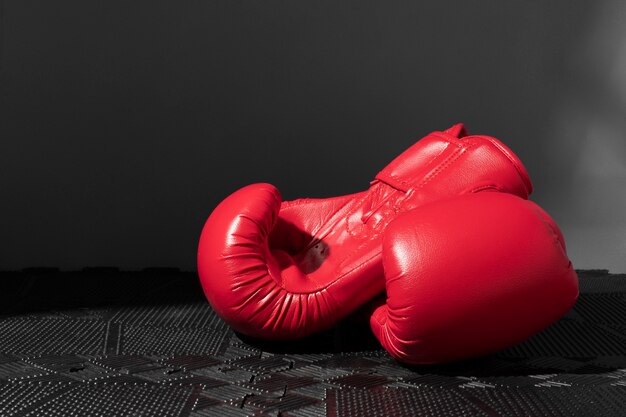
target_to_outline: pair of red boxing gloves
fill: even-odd
[[[256,338],[280,340],[297,339],[326,329],[386,291],[386,297],[371,309],[370,327],[384,348],[399,361],[415,364],[441,363],[484,355],[516,344],[554,323],[571,308],[578,296],[578,278],[566,254],[562,233],[548,214],[527,198],[533,189],[528,174],[519,159],[497,139],[486,136],[468,136],[461,123],[445,131],[431,133],[413,145],[379,173],[365,192],[327,199],[301,199],[284,203],[278,190],[270,184],[254,184],[236,191],[217,206],[204,225],[198,248],[198,271],[204,291],[215,312],[237,331]]]

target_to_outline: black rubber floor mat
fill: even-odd
[[[252,416],[257,415],[312,416],[626,416],[626,275],[609,275],[607,271],[579,271],[581,295],[577,305],[561,321],[522,344],[489,357],[441,366],[406,366],[395,361],[382,350],[365,324],[350,318],[331,330],[295,343],[263,343],[235,334],[215,315],[204,298],[195,274],[171,269],[147,269],[140,272],[126,272],[111,268],[91,268],[71,273],[42,268],[0,274],[0,416]]]

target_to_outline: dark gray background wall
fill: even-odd
[[[244,184],[268,180],[280,187],[286,199],[344,194],[364,189],[379,169],[421,136],[463,120],[472,132],[496,135],[523,159],[535,183],[534,200],[544,206],[563,228],[575,266],[626,272],[626,7],[620,1],[482,2],[447,1],[405,2],[342,1],[151,1],[22,0],[1,2],[0,79],[0,269],[55,265],[64,269],[108,265],[130,268],[161,265],[195,269],[196,243],[205,219],[220,199]]]

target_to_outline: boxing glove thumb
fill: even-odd
[[[578,295],[577,276],[566,254],[563,236],[551,218],[536,204],[513,195],[496,192],[481,192],[440,201],[415,209],[396,218],[387,228],[383,240],[383,265],[385,270],[387,303],[376,308],[370,320],[372,330],[384,348],[399,361],[415,364],[430,364],[447,362],[484,355],[515,345],[555,322],[573,306]]]

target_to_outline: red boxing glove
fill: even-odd
[[[572,307],[578,296],[577,276],[566,254],[563,237],[558,227],[542,209],[532,202],[505,193],[484,192],[436,202],[399,216],[386,228],[383,245],[383,261],[386,278],[387,302],[375,310],[370,322],[373,332],[387,351],[398,360],[414,364],[434,364],[484,355],[516,344],[555,322]]]
[[[239,332],[255,337],[267,339],[295,339],[326,329],[384,290],[381,250],[383,229],[399,214],[439,199],[490,189],[516,194],[525,199],[531,191],[531,184],[525,169],[515,155],[495,138],[467,135],[462,125],[456,125],[444,132],[434,132],[417,142],[378,174],[368,190],[360,193],[327,199],[303,199],[282,203],[279,191],[270,184],[254,184],[238,190],[218,205],[208,219],[201,234],[198,251],[198,271],[205,294],[218,315]]]

